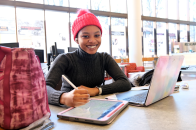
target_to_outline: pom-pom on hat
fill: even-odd
[[[98,27],[100,30],[102,35],[102,28],[100,23],[96,16],[88,10],[86,9],[81,9],[78,11],[78,15],[74,22],[72,26],[72,31],[74,38],[75,41],[76,36],[80,30],[86,26],[90,25],[94,25]]]

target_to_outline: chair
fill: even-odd
[[[106,71],[105,74],[103,85],[105,85],[105,81],[108,80],[112,79],[112,78]],[[121,63],[121,59],[114,59],[118,65],[118,63]],[[124,62],[128,62],[129,59],[123,59]]]
[[[145,70],[144,66],[139,66],[137,67],[136,63],[121,63],[121,65],[127,65],[125,68],[125,74],[128,78],[128,73],[141,72],[145,72]]]
[[[121,63],[121,59],[113,59],[117,62],[115,63]]]
[[[145,65],[146,67],[145,61],[150,62],[152,63],[152,67],[155,68],[157,60],[158,60],[158,57],[143,57],[142,59],[144,67]]]
[[[113,59],[117,62],[115,63],[121,63],[122,61],[123,60],[123,63],[129,63],[129,58],[125,58],[125,59]]]
[[[125,58],[124,60],[123,58],[123,63],[129,63],[129,58]]]

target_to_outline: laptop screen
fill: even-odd
[[[164,98],[173,93],[175,85],[177,81],[178,76],[183,62],[184,56],[180,55],[176,55],[178,56],[160,56],[156,65],[151,82],[151,83],[145,105],[149,105],[163,98]]]

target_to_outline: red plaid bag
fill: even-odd
[[[0,127],[7,129],[17,129],[21,128],[26,127],[35,121],[41,118],[49,112],[50,113],[47,96],[47,92],[46,87],[45,80],[41,66],[35,55],[34,49],[28,48],[13,48],[13,49],[1,46],[0,47]]]

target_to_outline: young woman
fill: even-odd
[[[78,11],[78,15],[72,26],[72,31],[74,39],[80,48],[73,52],[64,54],[60,54],[55,60],[50,69],[46,77],[46,82],[48,95],[48,99],[50,104],[61,105],[65,105],[70,107],[73,106],[73,107],[83,105],[89,101],[90,96],[96,96],[102,94],[109,94],[119,92],[127,91],[131,89],[131,84],[123,72],[118,65],[109,54],[105,53],[98,53],[97,51],[101,44],[102,28],[96,16],[87,10],[83,9]],[[105,70],[113,78],[115,82],[106,85],[102,85],[104,78]],[[67,81],[62,78],[62,75],[65,75],[74,85],[78,87],[78,89],[74,89]],[[61,77],[62,79],[62,86],[60,91],[55,90],[55,88],[58,83]]]

